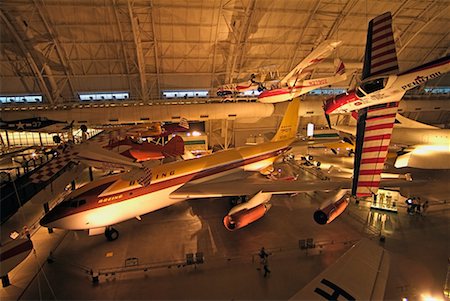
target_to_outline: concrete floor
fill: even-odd
[[[292,196],[273,196],[272,201],[273,206],[265,217],[247,227],[234,232],[227,231],[221,221],[231,207],[227,199],[209,199],[184,202],[143,216],[141,221],[132,220],[116,225],[121,234],[117,241],[108,242],[103,235],[90,237],[84,232],[57,231],[53,234],[41,233],[42,240],[57,240],[52,246],[54,263],[45,263],[33,279],[23,286],[23,292],[12,299],[31,300],[183,299],[288,299],[340,256],[356,241],[365,236],[377,241],[380,235],[386,236],[385,248],[391,252],[390,274],[385,294],[385,300],[401,300],[404,296],[411,300],[420,300],[421,294],[428,293],[441,296],[446,280],[450,252],[449,217],[448,204],[442,199],[433,201],[426,216],[408,215],[405,208],[399,204],[399,213],[387,213],[369,209],[366,203],[352,204],[339,219],[326,226],[315,225],[312,216],[320,201],[330,196],[324,193],[317,193]],[[270,277],[264,278],[258,269],[259,265],[255,255],[263,245],[270,251]],[[206,263],[196,266],[181,266],[187,253],[203,252]],[[125,273],[119,272],[129,258],[137,258],[139,266],[148,268]],[[431,189],[445,191],[449,181],[437,172],[436,181],[429,181]],[[298,240],[312,237],[320,247],[307,251],[298,249]],[[117,268],[115,274],[101,275],[98,284],[93,284],[90,272],[104,271],[109,268]],[[31,256],[25,262],[29,265],[39,266],[38,259]],[[423,194],[428,190],[421,185],[418,189]],[[8,300],[7,294],[2,294],[2,300]],[[433,173],[426,173],[426,178],[432,178]],[[309,173],[301,176],[310,177]],[[3,293],[10,288],[3,288]]]

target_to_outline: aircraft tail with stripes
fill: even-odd
[[[373,19],[369,22],[366,45],[362,78],[362,80],[377,75],[384,75],[397,74],[399,70],[396,50],[392,27],[392,17],[390,12],[387,12]]]

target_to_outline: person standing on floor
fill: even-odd
[[[266,252],[264,247],[263,247],[259,250],[261,251],[257,254],[259,255],[261,264],[263,264],[266,260],[268,258],[269,254]]]
[[[264,268],[263,266],[264,270],[264,277],[267,277],[271,272],[268,266],[268,260],[266,259],[264,263]]]

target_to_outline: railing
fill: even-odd
[[[245,262],[249,264],[260,264],[258,252],[247,254],[238,254],[234,256],[220,257],[217,256],[206,258],[205,259],[202,252],[192,253],[188,253],[185,258],[148,263],[140,263],[139,258],[135,257],[125,259],[124,264],[120,266],[104,268],[94,268],[79,264],[54,256],[53,252],[51,252],[46,262],[65,265],[81,271],[91,277],[92,283],[97,284],[102,278],[109,277],[114,277],[119,274],[134,272],[148,272],[154,270],[161,269],[182,268],[191,267],[195,269],[202,264],[207,263],[219,265],[228,264],[239,262]],[[266,251],[272,256],[278,255],[282,254],[286,256],[291,252],[295,252],[299,251],[301,255],[306,256],[321,255],[324,251],[336,248],[341,248],[355,244],[360,238],[353,238],[338,240],[320,240],[316,241],[312,238],[298,240],[298,242],[286,246],[272,247],[267,248]],[[307,244],[302,243],[307,241]]]

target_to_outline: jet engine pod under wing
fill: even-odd
[[[347,207],[350,201],[350,194],[345,190],[341,190],[337,195],[334,201],[326,202],[314,213],[313,218],[317,223],[322,225],[327,224],[331,222],[341,214]]]
[[[271,207],[271,204],[268,204],[273,194],[269,193],[265,193],[260,191],[253,197],[248,201],[244,203],[238,205],[232,208],[229,213],[225,216],[223,221],[225,226],[228,230],[233,231],[246,226],[251,223],[263,217],[266,213]]]

